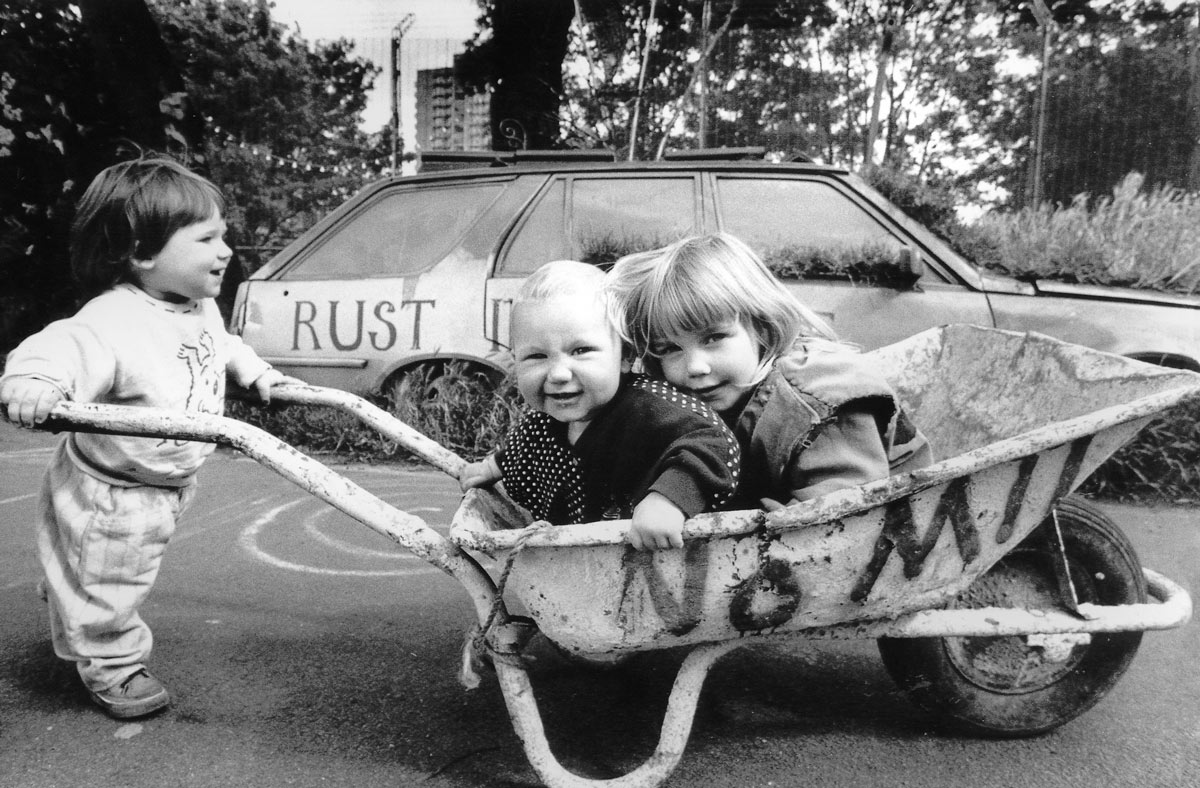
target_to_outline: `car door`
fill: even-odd
[[[485,322],[488,337],[497,348],[508,348],[508,317],[512,300],[526,277],[542,264],[559,259],[573,259],[606,267],[623,254],[655,248],[696,232],[700,225],[699,176],[688,173],[658,173],[644,171],[627,174],[565,174],[552,177],[503,246],[492,277],[488,280]]]
[[[790,270],[800,278],[785,278],[786,285],[802,302],[822,315],[844,339],[871,350],[931,327],[948,323],[993,324],[985,293],[967,284],[896,223],[835,179],[817,176],[789,176],[717,173],[713,175],[718,227],[744,240],[775,270]],[[923,269],[915,284],[904,269],[908,254],[919,254]],[[815,260],[822,273],[812,274]]]

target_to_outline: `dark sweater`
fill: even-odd
[[[725,505],[737,485],[740,457],[736,439],[718,416],[704,403],[664,382],[626,374],[616,395],[591,421],[573,446],[566,440],[566,425],[541,412],[529,412],[516,426],[496,456],[508,494],[537,518],[560,524],[631,517],[633,507],[652,491],[662,494],[689,516]]]

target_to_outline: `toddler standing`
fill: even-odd
[[[181,411],[220,413],[223,408],[226,372],[268,401],[270,387],[287,379],[224,328],[215,300],[232,253],[223,239],[225,202],[215,185],[170,159],[149,157],[108,167],[93,180],[80,202],[71,230],[71,268],[90,299],[73,317],[54,322],[13,349],[0,382],[0,414],[27,428],[42,422],[60,400],[168,408]],[[157,576],[163,551],[196,487],[195,473],[215,446],[206,443],[113,435],[69,433],[61,438],[43,481],[37,526],[37,551],[45,576],[39,585],[48,603],[52,641],[57,656],[73,662],[92,700],[113,717],[122,719],[146,715],[169,705],[169,692],[144,666],[152,647],[152,633],[137,612]]]
[[[555,261],[536,270],[523,285],[513,303],[510,322],[517,386],[526,404],[532,409],[507,436],[504,447],[480,462],[468,465],[460,478],[464,490],[502,480],[509,495],[539,518],[558,524],[630,518],[629,542],[637,549],[681,547],[684,519],[724,504],[737,486],[739,447],[728,429],[707,405],[665,383],[624,373],[628,359],[619,331],[620,322],[600,269],[576,261]]]
[[[741,445],[743,468],[733,508],[774,508],[791,501],[802,501],[932,463],[930,444],[901,410],[893,390],[862,355],[840,341],[824,321],[790,294],[750,248],[730,234],[691,237],[657,250],[625,256],[610,271],[610,285],[623,304],[629,333],[649,372],[704,400],[732,427]]]

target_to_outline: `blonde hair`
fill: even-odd
[[[544,301],[560,296],[593,295],[602,308],[607,322],[625,343],[622,315],[617,302],[608,287],[605,273],[594,265],[572,260],[556,260],[540,266],[525,280],[515,296],[510,311],[510,336],[512,321],[520,305]]]
[[[608,286],[623,313],[624,336],[640,357],[653,356],[650,345],[655,338],[699,331],[738,320],[759,342],[761,368],[770,365],[799,339],[839,343],[837,335],[823,319],[793,296],[745,243],[730,234],[718,233],[687,238],[655,250],[627,255],[616,262],[610,272]]]

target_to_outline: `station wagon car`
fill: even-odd
[[[1200,300],[1139,290],[1014,280],[978,269],[847,170],[803,161],[776,163],[694,151],[656,162],[616,162],[609,153],[470,152],[441,158],[442,169],[413,176],[392,177],[369,186],[288,246],[240,285],[231,325],[259,354],[286,373],[316,384],[362,393],[386,392],[419,367],[459,360],[467,369],[496,379],[507,367],[509,306],[524,277],[545,262],[569,257],[602,265],[627,252],[656,247],[690,234],[722,230],[742,238],[781,273],[798,298],[827,318],[842,337],[871,350],[937,325],[961,323],[1039,332],[1109,352],[1200,371]],[[867,260],[869,266],[844,265],[845,260]]]

